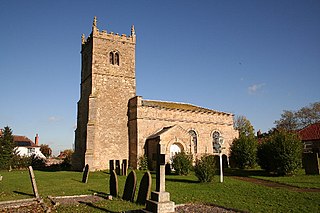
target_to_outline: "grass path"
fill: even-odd
[[[282,189],[286,189],[291,191],[300,192],[320,192],[320,189],[318,188],[303,188],[282,183],[272,181],[268,180],[260,179],[256,178],[248,177],[232,176],[232,178],[248,182],[265,186],[273,188]]]

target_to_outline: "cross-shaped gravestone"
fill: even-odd
[[[157,164],[156,185],[156,191],[151,192],[151,200],[147,200],[146,206],[146,210],[155,213],[165,213],[174,212],[175,210],[175,206],[174,202],[170,201],[170,193],[165,191],[165,154],[166,150],[164,146],[160,144],[158,144],[157,149]]]
[[[89,166],[87,163],[84,169],[82,180],[83,183],[87,183],[89,174]]]

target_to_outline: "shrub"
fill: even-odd
[[[148,170],[148,159],[146,155],[143,155],[139,157],[138,162],[138,169],[141,170]]]
[[[200,182],[211,182],[215,174],[216,167],[215,166],[216,164],[214,155],[206,155],[200,158],[202,159],[198,160],[197,158],[196,163],[194,169],[196,177],[198,178]]]
[[[39,170],[44,169],[46,165],[45,162],[46,164],[46,159],[39,157],[35,155],[32,155],[31,158],[31,167],[32,165],[33,169],[37,169]]]
[[[258,152],[258,162],[261,167],[267,171],[274,173],[278,175],[292,175],[297,169],[301,168],[302,156],[302,144],[299,138],[296,134],[284,131],[275,131],[268,137],[267,137],[265,141],[259,145]]]
[[[240,137],[234,140],[232,145],[231,146],[230,162],[231,161],[233,162],[230,164],[241,169],[248,168],[252,168],[254,167],[256,163],[257,147],[257,141],[255,137],[251,136],[246,136],[242,134],[241,133]]]
[[[15,169],[24,169],[29,167],[27,166],[30,166],[32,162],[32,157],[25,156],[21,156],[17,154],[15,154],[12,159],[12,168]]]
[[[192,155],[189,155],[183,152],[182,152],[175,154],[172,160],[172,166],[175,171],[176,174],[181,175],[185,175],[189,174],[190,170],[192,167]]]

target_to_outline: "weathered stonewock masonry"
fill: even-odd
[[[145,100],[140,96],[136,96],[135,63],[135,54],[136,36],[134,26],[132,26],[130,36],[115,34],[113,32],[101,31],[97,28],[97,21],[95,16],[93,23],[91,35],[86,38],[82,34],[82,43],[81,94],[78,104],[77,127],[75,134],[75,152],[72,158],[73,169],[80,170],[88,163],[90,170],[103,170],[109,168],[109,160],[128,160],[130,167],[137,168],[138,158],[144,155],[148,156],[149,164],[153,169],[156,164],[156,150],[157,144],[161,144],[166,150],[166,161],[170,162],[171,157],[176,153],[182,151],[193,154],[194,159],[204,154],[215,153],[213,143],[217,137],[223,137],[225,148],[223,152],[225,159],[229,154],[229,148],[234,138],[238,136],[238,132],[233,127],[233,114],[217,111],[196,106],[190,104],[149,100]]]

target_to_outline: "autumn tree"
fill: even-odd
[[[289,131],[293,131],[301,129],[311,124],[318,122],[320,122],[320,102],[316,102],[311,104],[296,111],[284,110],[282,114],[280,119],[275,121],[276,127],[278,129]]]
[[[15,146],[13,138],[12,131],[7,125],[2,132],[2,133],[0,136],[0,169],[7,169],[10,167],[12,159],[14,154],[14,150]]]
[[[40,150],[45,157],[47,158],[51,156],[52,154],[52,149],[48,146],[50,145],[45,144],[41,144],[40,146]]]

